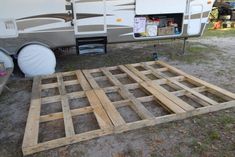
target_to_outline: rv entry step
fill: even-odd
[[[107,53],[107,37],[93,37],[91,38],[76,38],[76,46],[78,56],[80,54],[97,53]]]

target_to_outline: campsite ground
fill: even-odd
[[[168,123],[115,135],[111,135],[52,150],[35,154],[31,156],[38,157],[50,156],[57,157],[57,156],[64,157],[109,157],[113,154],[121,153],[126,157],[186,157],[190,156],[201,157],[222,157],[220,156],[231,157],[235,155],[235,108],[232,109],[195,117],[175,122]],[[110,45],[108,54],[104,55],[99,55],[77,56],[72,50],[66,53],[57,53],[57,71],[65,71],[88,68],[93,68],[146,61],[152,60],[153,44],[157,44],[158,51],[160,55],[160,59],[186,72],[204,80],[224,88],[235,93],[235,33],[218,33],[223,35],[218,37],[214,36],[212,32],[208,31],[206,36],[200,39],[193,39],[188,42],[187,51],[185,55],[179,55],[181,50],[182,42],[178,41],[129,43],[113,45]],[[5,90],[0,97],[0,157],[15,157],[22,156],[21,148],[26,121],[29,107],[32,81],[14,76],[7,85],[14,91],[10,92]]]

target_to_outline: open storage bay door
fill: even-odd
[[[158,38],[171,38],[179,36],[181,36],[183,31],[184,23],[184,15],[186,11],[187,7],[186,8],[188,0],[136,0],[136,14],[134,24],[134,37],[137,39]]]
[[[187,30],[188,35],[198,35],[201,31],[202,23],[201,25],[202,21],[203,9],[203,4],[202,0],[198,0],[190,2],[189,13],[188,30],[188,32]]]
[[[83,0],[72,0],[74,1],[73,5],[74,17],[74,23],[75,35],[78,36],[87,36],[85,37],[92,36],[103,36],[107,33],[106,18],[106,13],[105,9],[106,5],[106,0],[97,0],[93,1]]]
[[[184,13],[185,11],[187,0],[136,0],[136,14],[139,15],[145,15],[158,14],[162,14],[179,13]],[[163,3],[164,1],[164,5]]]

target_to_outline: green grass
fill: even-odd
[[[203,37],[235,37],[235,28],[219,29],[215,30],[210,28],[214,27],[213,26],[213,23],[210,23],[205,30],[204,35],[203,33]]]
[[[226,125],[230,124],[234,124],[235,122],[235,117],[231,117],[231,116],[224,115],[224,116],[219,117],[218,121],[222,124]]]
[[[209,132],[209,138],[211,141],[218,140],[220,139],[220,135],[217,131],[213,130]]]
[[[197,154],[200,153],[201,153],[209,149],[209,145],[205,143],[200,142],[195,139],[194,139],[191,146],[192,146],[193,150],[193,152]]]

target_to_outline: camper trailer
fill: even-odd
[[[0,2],[0,51],[10,55],[20,55],[25,48],[32,46],[39,45],[37,52],[41,53],[47,49],[51,49],[55,48],[76,45],[78,46],[89,43],[97,43],[106,45],[108,43],[126,42],[150,40],[156,40],[174,38],[185,38],[201,36],[207,23],[209,15],[215,0],[39,0],[35,1],[29,0],[8,0]],[[28,58],[26,61],[30,62]]]

